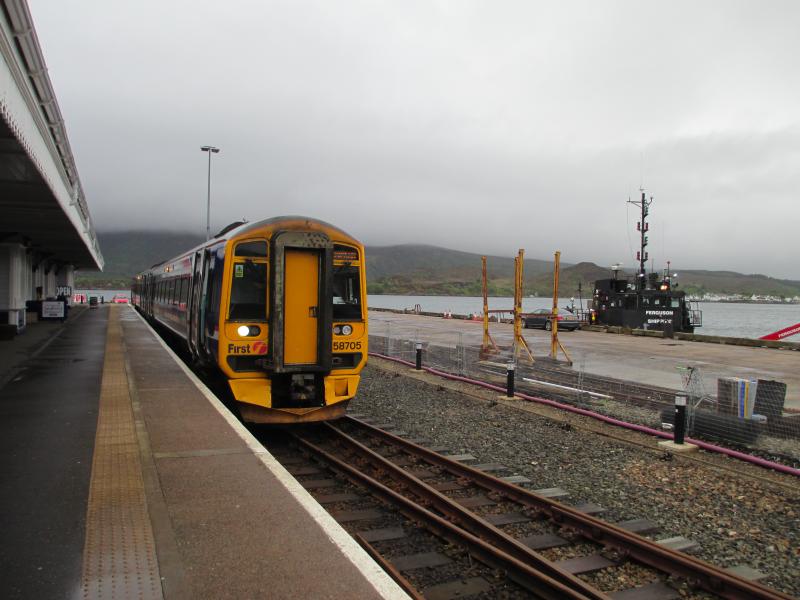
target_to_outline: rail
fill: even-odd
[[[479,486],[547,516],[556,523],[579,532],[585,538],[618,551],[634,560],[660,571],[691,581],[706,591],[722,598],[742,600],[790,600],[790,596],[737,576],[694,557],[669,549],[650,540],[563,504],[497,478],[482,471],[448,458],[424,447],[351,417],[346,417],[346,422],[376,437],[401,447],[405,451],[445,470],[458,477],[473,481]],[[481,519],[463,516],[464,509],[451,513],[443,499],[453,502],[448,498],[367,448],[384,468],[403,478],[404,484],[426,498],[436,506],[460,522],[496,538],[507,553],[520,552],[516,546],[522,546],[525,552],[515,555],[522,559],[527,555],[534,561],[540,556],[499,530],[500,536],[486,528],[496,529]],[[345,442],[353,448],[365,447],[351,438]],[[557,571],[550,570],[550,575],[557,576]],[[545,565],[537,564],[537,568],[546,569]],[[512,545],[505,538],[512,540]]]
[[[373,494],[398,507],[407,517],[424,523],[425,527],[447,540],[466,547],[486,564],[506,571],[511,579],[524,587],[538,598],[548,600],[571,599],[608,599],[607,595],[597,591],[587,584],[542,558],[532,565],[491,543],[498,541],[507,547],[518,545],[523,549],[528,549],[485,522],[479,523],[473,518],[472,523],[495,539],[488,541],[427,509],[423,504],[408,498],[369,476],[342,459],[328,452],[296,431],[294,435],[299,445],[328,464],[355,483],[369,489]],[[329,425],[329,431],[339,436],[340,440],[371,462],[388,470],[396,478],[427,500],[436,501],[438,508],[446,507],[448,517],[458,515],[468,519],[467,511],[451,500],[337,429]],[[508,538],[513,544],[503,543],[502,537]]]

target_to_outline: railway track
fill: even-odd
[[[490,474],[498,465],[467,466],[463,461],[471,457],[445,455],[349,416],[334,423],[292,431],[291,447],[270,447],[278,459],[337,518],[412,596],[439,600],[468,596],[497,597],[655,599],[684,598],[780,599],[790,597],[652,541],[631,531],[632,523],[613,525],[591,515],[592,507],[571,507],[547,496],[559,495],[556,490],[530,491]],[[350,484],[319,476],[331,470]],[[367,497],[341,487],[350,485],[368,492]],[[400,514],[386,514],[384,506],[390,506]]]

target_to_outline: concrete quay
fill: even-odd
[[[720,377],[758,378],[781,381],[787,384],[785,411],[800,412],[800,353],[792,350],[762,347],[739,346],[643,336],[635,336],[579,330],[572,332],[559,332],[559,339],[571,355],[574,369],[609,377],[679,390],[682,386],[682,367],[689,365],[699,367],[707,393],[716,394],[717,388],[716,379]],[[370,335],[448,344],[460,343],[478,347],[482,344],[483,322],[371,310],[370,315]],[[536,356],[549,356],[551,333],[543,330],[525,328],[522,333]],[[500,347],[510,347],[513,339],[513,325],[504,323],[490,323],[490,334]]]

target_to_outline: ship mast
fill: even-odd
[[[649,208],[653,200],[652,195],[648,200],[643,189],[640,189],[641,193],[641,199],[637,201],[628,200],[627,202],[640,207],[641,213],[641,217],[637,224],[637,230],[640,234],[640,251],[637,252],[637,259],[639,262],[639,269],[636,287],[640,291],[645,289],[647,280],[646,271],[646,265],[649,255],[646,251],[648,240],[647,232],[649,231],[649,225],[646,220],[649,213]]]

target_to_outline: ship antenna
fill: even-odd
[[[637,229],[640,234],[640,250],[637,254],[637,259],[639,263],[639,271],[637,275],[637,282],[636,286],[638,290],[644,290],[646,286],[646,263],[649,257],[646,248],[649,243],[647,233],[649,230],[649,225],[646,219],[649,213],[649,208],[653,201],[653,197],[647,198],[643,188],[640,188],[641,195],[641,199],[637,201],[628,200],[628,203],[633,204],[639,207],[641,212],[641,219],[637,223]]]
[[[626,204],[626,226],[627,238],[629,249],[629,255],[632,259],[634,252],[633,254],[630,232],[628,228],[630,221],[629,206],[627,205],[631,203],[630,198],[630,193],[628,196],[628,200]]]
[[[644,153],[643,150],[640,154],[640,189],[642,192],[644,188],[643,185],[643,171],[644,157]]]

